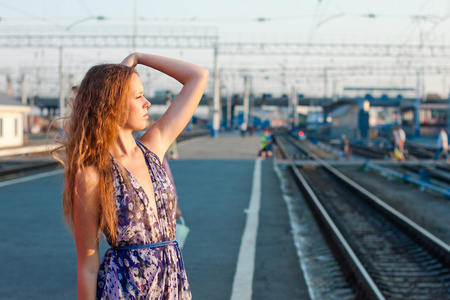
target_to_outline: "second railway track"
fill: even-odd
[[[315,168],[298,169],[292,160],[290,166],[297,182],[302,183],[301,187],[310,205],[330,242],[336,250],[335,255],[347,276],[347,280],[356,292],[356,298],[365,299],[450,299],[450,247],[446,244],[356,184],[317,158],[317,162],[323,167]],[[315,157],[298,142],[287,137],[277,136],[277,142],[286,159],[292,159],[297,150],[303,157]]]

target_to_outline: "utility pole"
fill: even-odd
[[[21,99],[22,105],[27,105],[27,101],[26,84],[26,77],[25,72],[23,75],[22,73],[21,88]],[[28,114],[26,113],[24,113],[23,124],[24,131],[28,133],[29,126],[27,125],[29,124],[27,118],[28,120]]]
[[[133,51],[136,52],[137,52],[137,0],[133,0]]]
[[[249,104],[250,84],[250,80],[248,75],[247,74],[244,78],[244,95],[243,99],[244,111],[243,120],[247,125],[248,127],[249,117]]]
[[[218,61],[218,46],[216,45],[214,49],[214,89],[213,102],[212,111],[213,109],[212,118],[212,124],[211,137],[214,137],[213,138],[217,136],[220,128],[220,81]]]
[[[7,78],[7,95],[11,96],[12,94],[12,80],[10,75],[8,73]]]
[[[30,105],[29,126],[30,132],[31,134],[34,126],[34,115],[33,111],[35,103],[35,95],[32,95],[30,98]],[[62,122],[61,123],[62,125]]]
[[[337,83],[335,78],[333,81],[333,92],[332,101],[335,102],[337,101],[337,91],[336,87],[337,89],[336,85]]]
[[[166,106],[167,108],[171,105],[173,96],[172,95],[171,91],[167,90],[166,93]]]
[[[23,75],[22,73],[21,90],[21,100],[23,105],[27,105],[26,87],[26,77],[25,72]]]
[[[296,93],[296,90],[294,86],[292,86],[291,93],[291,101],[292,109],[291,113],[293,114],[293,123],[292,128],[293,130],[297,130],[298,124],[299,123],[297,110],[298,102],[298,97]]]
[[[64,76],[64,46],[60,46],[59,49],[59,54],[60,62],[59,60],[60,74],[60,79],[59,77],[60,85],[60,89],[59,110],[59,117],[62,118],[65,116],[65,97]],[[62,130],[62,125],[63,123],[61,119],[60,124],[60,130]]]
[[[450,133],[450,92],[448,95],[447,106],[448,104],[448,115],[446,132],[449,133]]]
[[[289,129],[289,130],[294,128],[292,128],[293,116],[293,106],[292,93],[292,89],[287,102],[288,103],[287,114],[287,126]]]
[[[416,89],[415,109],[414,113],[415,135],[416,137],[420,137],[420,112],[421,92],[421,85],[420,70],[417,70],[416,75],[417,76]]]
[[[232,125],[231,122],[231,118],[232,104],[231,93],[228,92],[227,95],[227,125],[227,129],[231,129]]]

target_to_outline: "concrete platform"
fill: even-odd
[[[231,133],[222,133],[218,138],[204,137],[196,138],[181,142],[177,146],[180,159],[257,159],[257,154],[261,146],[261,135],[259,134],[252,136],[239,137],[238,133],[233,132]]]
[[[253,295],[248,299],[309,299],[306,285],[301,272],[292,238],[286,207],[281,195],[280,184],[274,171],[272,160],[257,161],[256,156],[260,146],[259,135],[244,138],[231,134],[225,134],[213,139],[208,137],[181,142],[178,146],[180,160],[171,160],[170,163],[179,195],[179,204],[190,231],[183,249],[184,260],[194,299],[245,299],[231,297],[238,289],[234,280],[237,270],[242,270],[252,280],[241,286]],[[66,230],[61,215],[62,174],[55,172],[44,174],[40,177],[24,178],[15,182],[0,182],[0,231],[2,238],[0,242],[0,299],[76,299],[76,253],[73,238]],[[243,237],[249,227],[255,231],[254,244],[253,268],[243,267],[239,261],[242,256],[242,244],[249,245],[247,239]],[[260,168],[259,200],[259,210],[249,209],[255,198],[255,179],[258,164]],[[257,226],[249,224],[249,216],[258,216]],[[108,246],[103,243],[99,252],[104,253]]]

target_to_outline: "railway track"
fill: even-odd
[[[450,299],[450,246],[446,244],[363,188],[352,181],[307,150],[301,143],[288,137],[276,136],[277,144],[285,159],[291,162],[289,166],[309,205],[334,251],[334,255],[353,290],[357,299]],[[310,168],[298,169],[291,159],[296,152],[302,152],[304,156],[312,157],[322,166],[316,169]]]
[[[411,171],[418,176],[419,176],[423,177],[422,173],[426,171],[426,176],[430,179],[436,180],[436,183],[443,186],[448,187],[450,184],[450,173],[449,171],[441,170],[433,166],[428,166],[408,165],[402,165],[402,168]]]
[[[447,166],[440,163],[428,165],[420,163],[420,160],[425,159],[429,160],[434,158],[434,149],[430,147],[421,146],[410,143],[406,144],[407,159],[417,163],[415,164],[402,164],[398,167],[401,169],[406,169],[402,173],[414,176],[421,180],[425,180],[443,188],[447,188],[450,183],[450,168]],[[354,143],[350,144],[350,146],[354,155],[368,159],[387,160],[391,160],[391,151],[385,148]],[[327,143],[331,140],[323,136],[313,137],[323,142]],[[337,143],[336,146],[342,148],[342,144]]]
[[[0,181],[5,180],[11,179],[24,176],[38,173],[46,171],[54,170],[61,167],[60,163],[55,160],[35,160],[37,161],[23,162],[24,163],[11,164],[0,162]]]
[[[405,147],[408,152],[408,154],[413,156],[419,159],[433,159],[435,154],[435,150],[430,147],[420,146],[416,145],[406,142],[406,143]]]
[[[352,142],[354,143],[349,144],[353,154],[361,157],[373,159],[390,159],[392,154],[392,150],[388,148],[386,143],[381,147],[374,145],[368,145]],[[407,141],[405,145],[405,154],[407,157],[407,159],[417,160],[424,159],[433,159],[435,154],[435,148],[417,145]],[[325,136],[315,135],[311,135],[311,137],[320,141],[324,143],[329,143],[331,139]],[[337,142],[335,146],[342,150],[343,149],[343,145],[341,140],[334,140]]]

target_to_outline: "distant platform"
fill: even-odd
[[[241,137],[238,132],[226,132],[222,133],[219,133],[219,136],[214,138],[210,137],[200,137],[184,141],[177,144],[178,153],[181,160],[188,159],[248,159],[252,160],[257,158],[257,154],[261,147],[261,133],[256,133],[252,136],[248,136]]]

